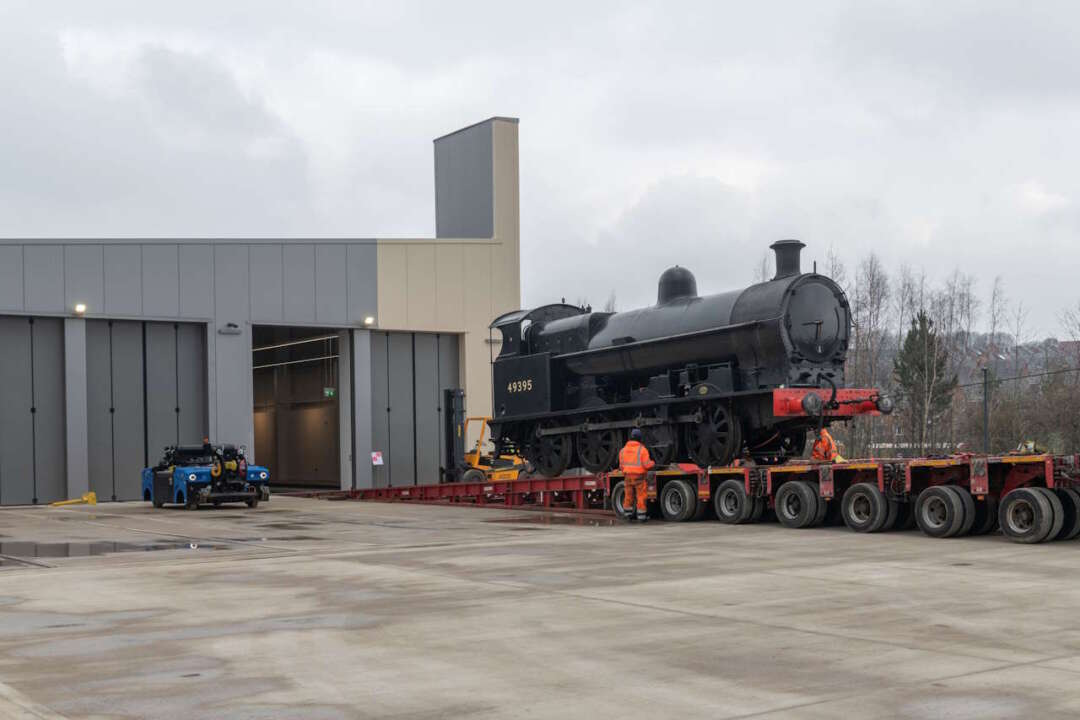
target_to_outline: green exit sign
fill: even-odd
[[[329,398],[334,398],[336,395],[336,388],[330,387],[324,387],[323,391],[324,397]]]

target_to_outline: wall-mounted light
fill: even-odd
[[[74,307],[74,311],[77,315],[81,315],[85,314],[87,307],[84,303],[77,303]]]
[[[373,326],[375,323],[375,316],[366,316],[363,321],[365,326]]]

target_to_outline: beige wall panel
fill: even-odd
[[[437,299],[436,256],[434,244],[409,244],[406,250],[407,264],[408,298],[407,321],[411,329],[420,330],[437,330]]]
[[[435,265],[437,290],[436,325],[441,330],[463,329],[465,322],[464,292],[466,284],[477,281],[470,274],[466,274],[466,268],[464,260],[464,245],[457,243],[445,243],[441,242],[435,245]]]
[[[377,284],[378,298],[378,312],[377,325],[383,328],[403,329],[407,327],[408,285],[407,258],[407,247],[401,244],[379,242],[377,252],[378,280]]]

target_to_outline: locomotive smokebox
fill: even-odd
[[[787,277],[801,274],[800,256],[805,244],[797,239],[787,239],[774,242],[770,247],[775,253],[775,259],[776,273],[773,279],[777,280]]]
[[[662,305],[677,299],[697,296],[696,280],[693,274],[685,268],[676,265],[664,271],[659,279],[657,304]]]

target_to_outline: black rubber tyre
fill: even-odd
[[[747,521],[753,510],[753,500],[746,495],[743,481],[732,478],[721,483],[714,492],[713,505],[717,520],[726,524],[739,524]]]
[[[843,519],[842,510],[842,498],[833,497],[827,504],[827,512],[824,520],[823,525],[828,526],[834,526],[838,527],[845,524]]]
[[[185,508],[188,510],[198,510],[199,506],[197,496],[190,496],[186,498]]]
[[[245,503],[249,508],[253,509],[257,508],[260,501],[257,496],[252,498],[245,501]]]
[[[611,508],[618,519],[627,520],[629,515],[624,508],[625,492],[625,485],[623,481],[619,481],[612,489],[610,495]]]
[[[766,499],[762,497],[756,497],[752,499],[751,512],[747,522],[757,522],[761,520],[768,508],[768,504]]]
[[[486,481],[486,476],[484,472],[477,468],[470,468],[461,475],[459,482],[468,483],[481,483]]]
[[[915,503],[909,501],[905,502],[896,501],[897,507],[897,517],[892,529],[899,531],[907,531],[916,527],[916,521],[914,507]]]
[[[982,500],[975,500],[975,520],[971,530],[970,534],[974,536],[987,534],[991,532],[996,528],[998,520],[998,501],[996,497],[992,496],[987,496]]]
[[[1052,490],[1042,487],[1034,488],[1046,497],[1050,503],[1052,507],[1054,517],[1050,531],[1047,536],[1046,541],[1051,541],[1056,540],[1064,525],[1065,514],[1062,502],[1056,493]]]
[[[876,532],[882,528],[888,518],[889,508],[887,499],[876,485],[869,483],[856,483],[848,488],[843,497],[841,511],[844,522],[849,528],[857,532]]]
[[[707,519],[713,512],[712,504],[698,497],[696,501],[696,508],[690,520],[693,521],[701,521]]]
[[[818,508],[816,515],[810,526],[813,527],[818,527],[823,525],[828,514],[831,505],[837,505],[836,501],[819,495],[815,489],[815,495],[817,496]]]
[[[916,523],[922,532],[930,537],[943,538],[954,536],[964,524],[964,504],[960,495],[954,492],[952,487],[943,485],[926,488],[918,497],[915,504]]]
[[[964,507],[964,520],[955,536],[965,536],[970,532],[976,520],[976,508],[975,501],[970,492],[965,488],[957,486],[951,486],[952,490],[959,496]]]
[[[155,498],[152,502],[153,507],[161,509],[160,508],[164,507],[164,501],[156,499]]]
[[[891,499],[887,499],[887,508],[886,519],[878,531],[881,532],[889,531],[893,529],[899,516],[900,503]]]
[[[1059,488],[1055,490],[1062,504],[1064,512],[1064,522],[1061,530],[1057,536],[1056,540],[1070,540],[1080,535],[1080,493],[1070,488]]]
[[[1039,543],[1047,539],[1054,523],[1053,508],[1046,496],[1032,488],[1017,488],[1008,493],[1001,502],[998,512],[999,524],[1003,534],[1014,542],[1029,544]]]
[[[662,518],[668,522],[683,522],[689,519],[695,513],[697,502],[696,494],[691,484],[683,480],[676,479],[668,482],[663,488],[660,495],[659,502]]]
[[[805,528],[811,525],[818,515],[818,503],[817,494],[808,482],[795,480],[784,483],[777,492],[775,498],[775,508],[778,520],[784,526],[790,528]]]

